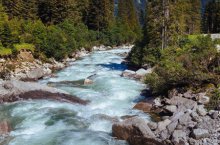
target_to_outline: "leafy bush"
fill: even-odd
[[[197,86],[201,85],[205,83],[212,83],[217,85],[220,81],[219,73],[218,75],[217,70],[219,66],[218,60],[220,59],[219,54],[215,48],[215,44],[210,37],[206,36],[206,37],[201,36],[196,38],[192,41],[185,41],[188,43],[183,44],[181,48],[173,48],[175,47],[168,48],[160,52],[161,56],[157,60],[156,64],[155,73],[160,77],[155,77],[155,74],[148,75],[146,78],[146,83],[149,84],[154,93],[163,93],[170,89],[176,87]],[[156,83],[158,82],[164,82],[162,83]],[[161,87],[163,89],[157,89]]]
[[[212,93],[212,95],[211,95],[209,104],[207,106],[208,109],[214,109],[220,105],[220,90],[219,89],[215,89]]]

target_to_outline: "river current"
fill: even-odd
[[[120,55],[130,50],[126,49],[113,49],[115,50],[101,51],[95,51],[90,55],[71,63],[71,65],[58,73],[56,78],[47,78],[38,82],[41,83],[64,90],[77,97],[91,101],[88,105],[71,104],[47,100],[32,100],[19,102],[11,104],[7,104],[0,106],[0,119],[10,121],[13,131],[11,131],[9,139],[0,144],[7,145],[127,145],[126,141],[118,141],[111,137],[111,128],[114,121],[121,120],[121,117],[126,116],[135,115],[147,118],[149,117],[140,111],[132,109],[136,102],[144,96],[140,96],[141,92],[146,86],[140,82],[128,78],[124,78],[120,76],[123,70],[128,69],[126,65],[122,64],[124,58]],[[93,80],[93,84],[87,85],[83,85],[83,80],[88,77]]]

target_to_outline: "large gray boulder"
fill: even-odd
[[[132,78],[136,76],[134,75],[137,74],[133,71],[129,70],[124,70],[126,71],[122,72],[121,76],[124,77]]]
[[[157,131],[159,132],[165,130],[167,126],[171,123],[171,120],[167,119],[158,123],[158,127]]]
[[[22,100],[37,99],[49,99],[63,102],[72,103],[77,103],[82,104],[84,105],[88,103],[88,101],[83,100],[77,97],[70,95],[66,92],[61,90],[46,86],[46,85],[41,84],[33,82],[27,82],[17,81],[13,80],[15,81],[1,81],[0,84],[0,104],[6,102],[13,102]]]
[[[209,137],[209,131],[205,129],[203,129],[197,128],[199,129],[194,129],[192,133],[193,137],[198,140],[199,139],[205,138]]]
[[[147,70],[146,70],[142,68],[136,71],[136,75],[140,76],[144,76],[149,73],[152,72]]]
[[[187,145],[187,141],[185,140],[187,140],[187,136],[186,132],[185,132],[182,130],[175,130],[173,133],[172,137],[172,141],[175,145],[184,144],[182,145]]]
[[[44,69],[42,68],[37,68],[35,69],[34,69],[27,73],[27,79],[31,80],[35,80],[35,81],[43,77],[44,77],[45,73],[44,74]]]
[[[127,139],[132,136],[137,136],[141,135],[142,137],[151,138],[155,138],[155,136],[154,134],[148,126],[148,122],[145,120],[141,118],[137,117],[135,117],[127,119],[122,122],[117,123],[113,124],[112,128],[112,132],[114,137],[117,137],[117,139],[125,140],[129,140]]]

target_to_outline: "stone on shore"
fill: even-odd
[[[27,78],[26,79],[35,81],[39,79],[44,77],[45,73],[44,74],[44,69],[42,68],[37,68],[35,69],[34,69],[31,71],[27,73]]]
[[[136,104],[133,108],[134,109],[140,110],[144,112],[150,112],[152,108],[152,104],[145,102],[140,102]]]
[[[194,129],[192,133],[193,137],[198,140],[198,139],[205,138],[209,137],[209,131],[205,129],[199,129],[201,128],[197,129]]]
[[[148,126],[148,122],[146,120],[136,117],[131,118],[127,119],[122,122],[117,123],[113,124],[112,129],[113,136],[117,138],[118,139],[125,140],[129,140],[127,139],[133,136],[137,136],[141,134],[143,137],[150,138],[155,138],[155,136],[154,134]]]

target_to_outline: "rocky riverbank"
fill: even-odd
[[[43,61],[34,58],[31,52],[25,51],[21,51],[15,59],[8,58],[6,59],[2,58],[0,62],[0,76],[2,79],[9,80],[13,80],[32,81],[36,81],[46,76],[53,76],[53,73],[58,70],[62,69],[69,65],[69,63],[76,60],[81,57],[83,57],[89,54],[91,52],[84,50],[86,49],[82,49],[79,51],[75,52],[71,54],[71,58],[66,58],[59,62],[55,60],[52,58],[46,61],[47,62]]]
[[[140,109],[145,112],[158,114],[161,118],[161,121],[156,122],[154,121],[148,121],[141,118],[135,117],[122,121],[124,122],[115,123],[112,128],[113,134],[116,138],[123,140],[127,140],[130,144],[135,145],[220,145],[220,112],[216,107],[216,110],[208,110],[204,107],[209,101],[209,97],[206,96],[206,93],[192,93],[192,91],[188,91],[184,93],[180,93],[176,90],[173,90],[169,93],[168,98],[161,99],[159,98],[154,99],[153,103],[142,102],[136,105],[135,109]]]

